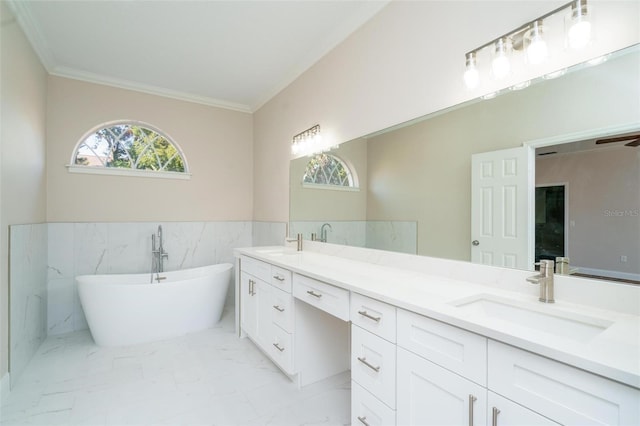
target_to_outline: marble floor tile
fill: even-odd
[[[1,402],[0,421],[2,425],[285,425],[348,425],[350,413],[350,377],[348,372],[300,389],[291,381],[247,339],[238,339],[233,330],[234,312],[226,311],[221,322],[211,329],[170,340],[115,348],[96,347],[88,330],[47,337],[13,389]]]

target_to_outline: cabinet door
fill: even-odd
[[[481,426],[486,424],[486,410],[487,404],[486,389],[468,380],[406,350],[398,347],[397,352],[397,424],[407,425],[436,426],[452,425],[461,426],[473,425]]]
[[[558,424],[518,404],[489,391],[488,394],[488,402],[487,423],[496,426],[557,426]]]
[[[254,277],[246,273],[241,273],[240,297],[241,327],[249,336],[255,339],[257,336],[257,299],[257,279]]]

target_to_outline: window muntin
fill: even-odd
[[[325,153],[321,153],[312,157],[307,164],[303,180],[304,184],[320,185],[328,187],[340,187],[353,188],[357,186],[355,182],[354,176],[347,164],[339,158],[333,155]]]
[[[118,170],[125,171],[154,172],[171,172],[184,174],[188,173],[186,161],[179,148],[167,135],[147,124],[136,122],[113,122],[101,126],[89,132],[82,139],[77,146],[72,161],[72,167],[81,169],[86,168],[114,171]]]

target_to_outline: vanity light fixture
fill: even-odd
[[[607,61],[609,56],[610,55],[603,55],[587,61],[587,64],[591,66],[599,65]]]
[[[295,155],[308,155],[315,153],[322,152],[321,144],[322,140],[320,125],[315,125],[310,128],[294,136],[292,140],[292,153]]]
[[[513,91],[516,91],[524,89],[530,86],[531,82],[532,81],[528,80],[514,85],[509,88]]]
[[[538,20],[533,23],[529,32],[528,39],[528,45],[526,50],[529,63],[535,65],[544,62],[548,55],[548,51],[547,44],[542,35],[543,29],[542,20]]]
[[[479,80],[479,74],[478,70],[476,66],[476,52],[469,52],[466,56],[466,70],[464,74],[464,79],[466,86],[470,88],[474,88],[478,86]]]
[[[505,77],[509,74],[511,67],[510,60],[507,54],[509,48],[508,43],[508,39],[504,37],[497,40],[494,45],[494,56],[492,62],[492,68],[493,74],[496,79],[501,79]]]
[[[557,24],[562,25],[562,12],[569,10],[564,16],[566,46],[575,49],[583,48],[588,45],[591,38],[592,22],[592,10],[587,5],[587,0],[573,0],[537,18],[524,24],[517,28],[466,53],[464,79],[466,86],[470,89],[474,89],[479,85],[482,72],[482,56],[489,56],[480,54],[491,47],[491,75],[496,79],[506,78],[511,73],[512,62],[518,58],[517,52],[522,52],[526,58],[526,63],[530,65],[537,65],[542,63],[548,58],[550,49],[549,44],[553,45],[553,39],[547,39],[547,35],[555,33],[550,29],[547,33],[547,26],[553,27]],[[552,19],[555,15],[559,15],[559,19]]]
[[[570,48],[577,49],[585,47],[589,42],[591,38],[591,28],[590,9],[588,8],[586,0],[576,0],[571,3],[571,14],[567,36],[567,42]]]

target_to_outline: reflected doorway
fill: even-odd
[[[566,184],[536,186],[535,191],[535,261],[538,262],[543,259],[554,260],[558,257],[565,257],[567,249],[566,227],[567,209],[567,203]]]

